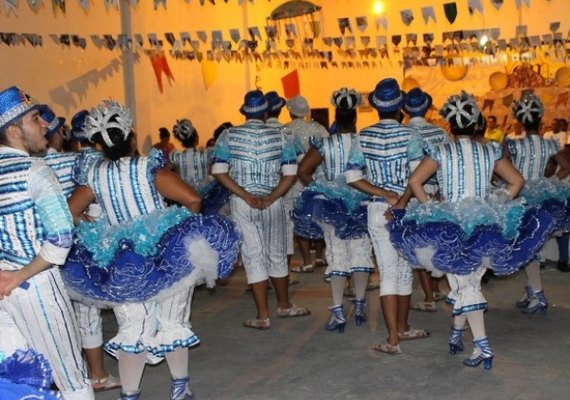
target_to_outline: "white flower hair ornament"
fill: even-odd
[[[111,128],[117,128],[122,132],[124,141],[128,137],[131,132],[133,124],[133,117],[131,112],[128,108],[121,106],[118,102],[111,100],[104,100],[98,107],[92,108],[87,117],[85,123],[85,131],[89,141],[96,133],[100,133],[105,144],[109,147],[115,146],[110,137],[108,131]],[[110,121],[114,116],[116,121]]]
[[[361,104],[362,98],[361,94],[353,89],[349,89],[345,87],[333,92],[331,99],[331,104],[337,108],[348,109],[355,109]]]
[[[520,122],[523,124],[535,123],[537,120],[541,119],[544,113],[544,107],[539,97],[531,93],[527,93],[521,97],[520,101],[515,100],[513,103],[512,112],[513,116]]]
[[[189,119],[183,118],[182,120],[177,120],[175,125],[173,127],[173,132],[176,137],[182,140],[190,138],[195,132],[195,129],[192,123]]]
[[[462,129],[477,123],[480,114],[481,114],[476,102],[475,97],[463,91],[458,95],[453,95],[449,97],[447,101],[442,107],[439,112],[447,121],[461,129]]]

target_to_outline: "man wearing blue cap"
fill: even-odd
[[[73,222],[56,176],[43,161],[29,155],[45,151],[47,146],[47,123],[40,118],[37,104],[18,88],[10,87],[0,93],[0,174],[3,184],[0,189],[0,246],[2,253],[0,264],[0,312],[13,321],[28,344],[47,358],[54,373],[54,379],[65,400],[94,400],[94,395],[81,354],[77,323],[57,267],[64,263],[72,243]],[[6,332],[4,326],[0,326],[2,333]]]
[[[388,78],[379,82],[374,91],[369,94],[369,104],[378,111],[380,122],[361,131],[357,141],[352,147],[347,167],[346,175],[347,183],[373,197],[368,207],[368,227],[381,277],[380,290],[380,297],[384,319],[388,330],[388,341],[371,346],[374,350],[394,355],[401,353],[399,344],[400,340],[419,339],[430,335],[426,331],[409,326],[407,321],[412,289],[412,272],[410,267],[393,246],[391,242],[385,214],[405,191],[409,175],[408,156],[408,145],[414,130],[398,122],[405,99],[405,94],[394,79]]]
[[[55,113],[46,105],[41,107],[40,112],[40,116],[48,125],[48,131],[46,135],[48,142],[47,154],[59,153],[62,149],[64,137],[63,130],[65,122],[65,118],[61,117],[57,117]]]
[[[248,283],[251,287],[257,309],[256,318],[246,320],[243,326],[256,329],[269,329],[271,325],[267,298],[268,280],[271,279],[277,298],[278,306],[277,313],[280,318],[310,315],[308,310],[290,303],[288,293],[288,273],[286,255],[285,214],[282,201],[282,197],[295,181],[297,170],[296,154],[290,135],[284,135],[280,131],[265,124],[269,105],[262,92],[258,90],[247,92],[240,111],[247,119],[243,125],[231,127],[224,132],[217,141],[213,156],[212,175],[234,195],[230,198],[231,214],[243,236],[241,252]]]

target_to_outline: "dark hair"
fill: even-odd
[[[159,135],[160,139],[163,139],[170,138],[170,132],[167,128],[163,127],[162,127],[160,128],[159,129]]]
[[[268,118],[278,118],[281,112],[282,108],[277,109],[279,110],[271,110],[269,108],[267,112]]]
[[[215,129],[213,136],[213,137],[216,141],[222,133],[227,129],[233,126],[231,122],[225,122],[223,123]]]
[[[480,136],[484,135],[487,128],[487,121],[483,114],[480,114],[477,121],[473,135]],[[497,119],[493,116],[489,116],[489,118],[493,118]]]
[[[8,145],[7,131],[10,126],[16,126],[22,129],[23,115],[15,119],[1,129],[0,130],[0,144],[4,145]]]
[[[123,131],[118,128],[109,128],[107,131],[109,138],[114,145],[110,147],[106,144],[100,132],[94,134],[91,139],[95,143],[101,145],[104,153],[108,158],[114,161],[126,156],[131,152],[131,145],[133,137],[133,132],[131,131],[128,136],[124,139]],[[109,122],[115,122],[117,117],[116,115],[110,118]]]
[[[478,125],[482,116],[481,113],[476,122],[471,120],[474,113],[474,108],[477,107],[472,104],[465,104],[462,109],[465,113],[462,112],[460,115],[460,121],[463,126],[464,127],[460,127],[455,117],[453,117],[449,120],[448,120],[450,128],[451,133],[455,135],[473,135],[477,133]],[[449,110],[449,108],[443,109],[443,115]],[[466,114],[467,116],[463,115]],[[486,127],[486,121],[485,124]]]
[[[378,114],[381,120],[382,119],[394,119],[400,122],[403,118],[403,114],[400,109],[397,109],[393,111],[382,111],[378,110]]]
[[[190,136],[182,138],[177,136],[176,135],[177,138],[182,144],[185,148],[192,148],[196,147],[199,138],[198,133],[196,129],[194,129],[194,130]]]
[[[558,121],[561,126],[560,128],[562,131],[564,126],[564,130],[568,128],[568,122],[565,118],[562,118],[558,119]]]
[[[357,113],[356,109],[352,109],[342,108],[337,107],[335,110],[335,117],[336,131],[333,133],[336,133],[340,131],[344,131],[349,130],[356,133],[356,129],[355,122]]]
[[[497,119],[495,115],[489,115],[487,119],[491,120],[491,119],[495,121],[496,123],[497,121]]]

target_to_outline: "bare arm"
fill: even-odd
[[[502,159],[496,162],[494,172],[502,178],[507,184],[507,188],[512,198],[515,198],[523,187],[525,183],[524,179],[520,173],[513,165],[509,159],[503,157]]]
[[[560,152],[555,155],[552,158],[557,162],[560,167],[559,172],[555,175],[560,179],[564,179],[570,172],[570,161],[566,156],[564,152]]]
[[[423,185],[431,176],[437,172],[438,165],[436,161],[429,157],[425,157],[414,171],[410,177],[408,181],[408,187],[415,196],[421,203],[426,203],[429,199],[429,197],[425,191]],[[411,197],[411,194],[404,193],[405,196]]]
[[[84,219],[84,213],[87,208],[95,199],[95,197],[91,189],[87,186],[78,186],[68,200],[68,206],[70,211],[73,218],[74,224]]]
[[[238,184],[234,180],[228,173],[217,173],[213,175],[221,185],[222,185],[235,195],[243,199],[250,207],[255,208],[260,208],[260,204],[258,197],[251,194],[244,189]]]
[[[300,162],[297,175],[303,184],[306,185],[310,184],[313,180],[313,175],[315,171],[318,166],[322,161],[322,157],[316,148],[311,146],[301,162]]]
[[[155,181],[158,192],[164,197],[181,204],[193,212],[199,212],[201,207],[201,199],[198,193],[181,179],[176,173],[166,168],[162,168],[156,172]]]
[[[39,255],[36,255],[29,264],[17,271],[0,271],[0,300],[11,294],[12,290],[23,284],[25,281],[48,268],[52,264]]]
[[[397,193],[377,187],[372,184],[364,179],[360,179],[360,180],[348,183],[353,187],[363,192],[374,196],[383,197],[389,205],[395,205],[399,197]]]

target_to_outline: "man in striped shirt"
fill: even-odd
[[[296,154],[291,135],[265,124],[268,107],[268,102],[261,91],[255,90],[247,93],[240,111],[246,118],[246,122],[242,125],[229,128],[218,138],[213,156],[212,175],[234,195],[230,198],[231,214],[243,236],[241,250],[243,262],[248,282],[251,286],[257,309],[257,317],[244,322],[245,327],[257,329],[267,329],[271,327],[267,298],[268,282],[270,278],[275,289],[278,305],[277,313],[279,317],[292,317],[310,315],[308,310],[290,303],[288,293],[288,271],[286,257],[287,244],[286,237],[286,223],[282,197],[295,181],[297,170]]]
[[[369,97],[369,102],[378,112],[380,122],[362,130],[357,143],[353,146],[349,157],[346,175],[347,183],[360,190],[373,196],[368,208],[368,227],[381,277],[380,297],[384,318],[388,331],[388,341],[371,346],[373,350],[395,355],[401,353],[399,341],[428,337],[429,333],[421,329],[416,329],[408,325],[407,321],[412,289],[412,271],[408,264],[391,243],[385,214],[405,191],[410,171],[408,163],[408,145],[414,130],[397,122],[406,96],[393,78],[381,80]]]

